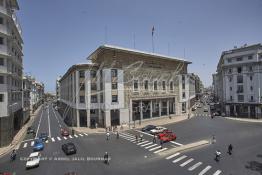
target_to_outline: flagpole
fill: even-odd
[[[153,25],[152,32],[152,50],[153,54],[155,49],[154,48],[154,30],[155,30]]]

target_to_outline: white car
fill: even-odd
[[[167,130],[167,128],[159,126],[158,126],[154,129],[150,130],[150,134],[157,134],[163,132],[165,130]]]
[[[34,152],[33,154],[32,152],[27,160],[26,165],[26,169],[27,169],[39,166],[40,160],[40,155],[41,157],[40,152]]]

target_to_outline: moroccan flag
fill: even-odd
[[[153,25],[152,30],[152,37],[154,34],[155,29]]]

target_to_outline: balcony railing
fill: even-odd
[[[14,20],[15,26],[16,26],[18,31],[20,34],[21,36],[22,34],[22,29],[18,19],[16,15],[13,13],[12,16],[13,22]]]

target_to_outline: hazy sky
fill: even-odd
[[[189,67],[189,71],[198,74],[203,81],[205,86],[212,85],[212,75],[216,70],[217,63],[222,51],[231,49],[235,46],[241,46],[245,44],[254,44],[262,42],[262,0],[19,0],[20,10],[18,14],[23,31],[24,45],[24,71],[30,73],[35,76],[38,80],[44,82],[47,91],[55,91],[55,81],[57,76],[64,74],[71,65],[86,62],[86,57],[99,46],[105,43],[130,48],[134,48],[134,33],[136,49],[144,51],[152,51],[151,36],[151,30],[153,25],[155,28],[155,52],[168,55],[182,57],[185,55],[188,60],[194,62]]]

